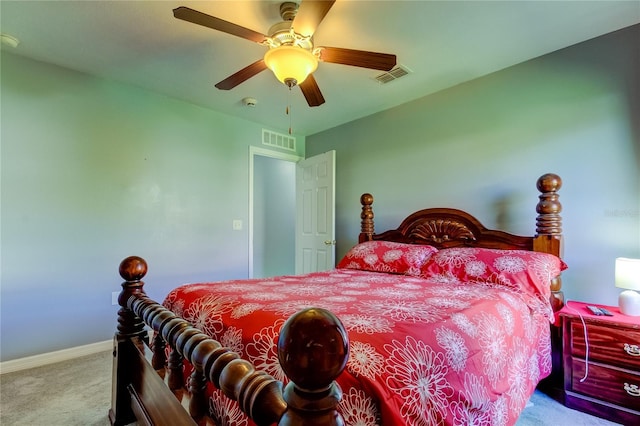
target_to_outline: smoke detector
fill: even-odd
[[[246,106],[251,107],[255,107],[258,101],[254,98],[248,97],[246,97],[242,99],[242,103]]]

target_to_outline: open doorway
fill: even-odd
[[[296,164],[302,157],[250,146],[249,196],[249,278],[258,278],[295,274],[295,244],[296,186]]]

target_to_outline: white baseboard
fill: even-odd
[[[95,343],[67,349],[7,361],[0,362],[0,374],[8,373],[55,363],[64,361],[109,350],[113,348],[113,339]]]

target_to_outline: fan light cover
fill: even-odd
[[[283,45],[267,51],[264,57],[264,61],[268,68],[272,70],[278,80],[289,86],[302,83],[311,73],[315,71],[318,65],[318,59],[309,51],[299,47],[287,45]]]

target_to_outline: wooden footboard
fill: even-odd
[[[291,382],[283,390],[283,384],[267,374],[255,369],[253,365],[146,296],[142,280],[147,271],[147,264],[142,258],[133,256],[126,259],[120,264],[120,274],[124,280],[119,298],[118,327],[114,338],[112,403],[109,416],[112,425],[125,425],[134,422],[146,425],[176,425],[199,424],[204,423],[207,404],[205,392],[208,381],[231,399],[238,402],[240,409],[258,425],[344,425],[343,419],[336,409],[341,397],[341,391],[334,381],[346,366],[349,350],[347,333],[340,321],[327,310],[316,308],[305,309],[292,316],[282,328],[278,342],[278,357],[282,368]],[[181,396],[183,359],[187,360],[195,367],[189,381],[189,397],[188,410],[183,409]],[[149,346],[148,327],[155,333],[152,361],[148,361]],[[165,344],[170,348],[169,359],[165,355]]]

